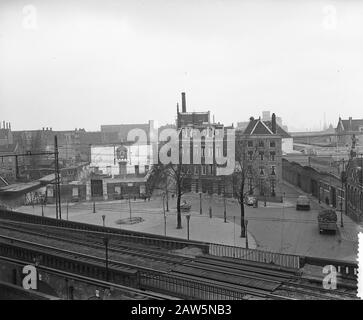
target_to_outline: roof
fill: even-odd
[[[347,120],[342,120],[344,119],[339,118],[339,121],[337,127],[338,129],[340,125],[343,131],[360,131],[360,127],[361,129],[363,126],[363,119],[353,119],[351,118]]]
[[[104,143],[114,143],[118,142],[127,141],[127,137],[129,132],[134,129],[139,129],[144,130],[147,136],[149,136],[150,127],[150,123],[145,123],[141,124],[129,124],[107,125],[101,125],[102,141]]]
[[[273,135],[272,128],[272,122],[270,121],[263,121],[260,119],[255,119],[250,121],[247,127],[244,131],[245,136],[246,135]],[[291,136],[283,129],[276,123],[276,134],[282,136],[282,138],[291,138]]]
[[[292,138],[292,136],[284,130],[281,126],[276,123],[276,132],[277,134],[282,136],[282,138]],[[272,121],[264,121],[264,122],[272,131]]]

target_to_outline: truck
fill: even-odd
[[[323,233],[325,231],[336,233],[337,227],[337,215],[335,211],[336,210],[328,209],[324,209],[319,212],[318,217],[318,223],[319,233]]]
[[[303,195],[302,195],[298,197],[296,205],[296,210],[310,210],[310,201],[308,197]]]

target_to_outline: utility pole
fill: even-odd
[[[166,220],[165,205],[165,193],[163,196],[163,207],[164,223],[164,236],[166,236]]]
[[[58,212],[59,214],[59,219],[62,219],[61,214],[61,204],[60,185],[59,165],[58,156],[59,158],[58,145],[57,137],[55,134],[54,139],[54,145],[55,165],[55,170],[56,190],[56,207],[57,219],[58,217]]]

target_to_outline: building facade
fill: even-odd
[[[282,194],[280,185],[282,180],[282,137],[277,131],[277,125],[274,113],[271,121],[264,121],[260,119],[251,118],[249,124],[244,132],[238,132],[236,135],[236,148],[242,149],[237,153],[240,157],[244,157],[242,161],[247,173],[247,190],[250,195],[255,195],[260,199],[267,199],[270,201],[281,201]]]

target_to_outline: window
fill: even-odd
[[[198,166],[194,166],[194,174],[197,175],[199,174]]]
[[[275,168],[275,166],[271,166],[271,175],[276,175]]]
[[[248,147],[253,147],[253,141],[248,141]]]
[[[206,166],[204,165],[202,165],[202,175],[206,175]]]
[[[260,167],[260,175],[264,175],[264,168],[262,167]]]
[[[271,148],[275,148],[276,146],[276,142],[274,141],[270,141],[270,146]]]
[[[210,174],[213,175],[213,165],[210,165]]]
[[[252,178],[248,178],[248,182],[249,194],[252,195],[253,193],[253,180]]]
[[[264,153],[262,152],[259,153],[260,159],[262,162],[264,159]]]
[[[72,196],[74,197],[78,197],[79,193],[78,187],[74,187],[73,189],[72,187]]]
[[[270,161],[275,161],[275,152],[270,152]]]
[[[271,196],[276,196],[275,187],[276,186],[275,183],[276,185],[275,181],[271,181],[270,184],[270,188]]]
[[[259,142],[259,147],[264,147],[264,143],[261,139]]]
[[[205,157],[205,147],[204,146],[201,148],[202,152],[202,157]]]
[[[121,194],[121,186],[115,186],[115,189],[114,190],[116,194]]]
[[[149,165],[145,165],[145,172],[147,173],[149,170]]]
[[[253,159],[253,153],[254,152],[250,151],[248,153],[248,158],[251,162]]]
[[[135,165],[135,174],[138,175],[139,173],[139,165]]]

